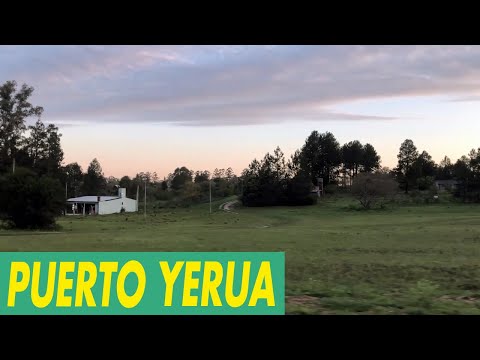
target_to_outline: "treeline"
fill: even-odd
[[[178,206],[186,205],[197,202],[207,201],[211,195],[213,199],[220,198],[240,193],[240,181],[231,168],[226,169],[216,169],[211,175],[209,171],[194,171],[184,167],[178,167],[164,179],[159,179],[155,172],[141,172],[132,178],[125,176],[118,178],[105,176],[98,160],[93,158],[85,172],[77,162],[62,166],[64,155],[60,142],[61,135],[55,125],[42,123],[43,107],[32,105],[29,101],[34,91],[33,87],[24,84],[19,87],[15,81],[8,81],[0,86],[0,220],[12,226],[23,228],[47,228],[55,225],[55,218],[64,212],[66,199],[86,195],[116,195],[119,187],[127,188],[127,197],[136,198],[137,189],[141,190],[140,201],[144,200],[145,188],[147,195],[147,200],[157,204],[163,201]],[[27,127],[27,119],[35,118],[35,123]]]
[[[341,182],[345,184],[352,182],[354,177],[363,172],[370,172],[379,169],[381,159],[372,145],[368,143],[363,145],[359,140],[351,141],[341,146],[333,134],[329,132],[321,133],[314,131],[307,137],[303,146],[292,155],[291,160],[293,167],[296,172],[304,172],[309,176],[315,185],[321,177],[325,185],[334,184]]]
[[[320,133],[314,130],[305,141],[304,145],[287,160],[278,146],[272,155],[268,152],[261,161],[253,160],[247,169],[242,174],[242,180],[245,184],[241,199],[243,204],[247,206],[302,205],[314,204],[318,197],[313,191],[315,186],[319,186],[322,178],[324,189],[328,189],[328,185],[335,185],[340,182],[345,186],[352,183],[354,178],[363,172],[371,172],[380,168],[380,158],[372,144],[363,144],[357,140],[349,142],[341,146],[331,132]]]
[[[355,140],[341,145],[332,133],[313,131],[307,138],[302,147],[287,159],[279,147],[259,161],[254,159],[238,178],[231,169],[216,169],[212,174],[205,170],[194,171],[185,167],[178,167],[164,179],[159,179],[155,172],[141,172],[132,177],[105,177],[98,159],[92,160],[85,172],[77,162],[62,166],[64,155],[60,143],[61,135],[55,125],[42,123],[43,108],[29,103],[34,89],[25,84],[18,88],[16,81],[8,81],[0,86],[0,220],[17,227],[29,228],[54,226],[56,217],[64,210],[66,198],[87,195],[116,195],[118,187],[127,188],[127,197],[136,198],[137,189],[141,190],[141,201],[146,188],[147,200],[155,204],[166,203],[183,206],[197,202],[209,201],[211,191],[213,199],[239,194],[245,206],[296,205],[306,205],[315,203],[318,197],[313,192],[321,178],[326,193],[333,187],[349,188],[360,177],[371,187],[391,191],[391,182],[387,179],[394,179],[396,189],[406,192],[431,190],[435,180],[452,180],[454,194],[465,201],[480,201],[480,149],[473,150],[453,163],[447,156],[437,165],[426,151],[418,152],[412,140],[407,139],[401,144],[398,156],[398,165],[392,170],[380,167],[381,159],[372,145]],[[366,205],[370,202],[364,186],[360,191]],[[376,176],[369,176],[380,173],[386,176],[377,177],[379,186],[375,187]],[[27,126],[26,119],[35,118],[33,125]]]
[[[57,127],[52,124],[45,125],[40,119],[44,109],[39,106],[33,106],[29,101],[34,89],[25,84],[18,88],[15,81],[8,81],[0,86],[0,219],[13,226],[21,228],[50,227],[55,224],[55,217],[61,214],[65,204],[62,188],[62,170],[63,152],[60,145],[60,136]],[[26,119],[32,117],[36,118],[35,125],[26,126]]]
[[[391,172],[398,182],[401,189],[407,193],[411,190],[426,190],[431,189],[434,185],[435,180],[451,180],[455,181],[446,187],[450,187],[455,196],[459,197],[466,201],[480,202],[480,148],[471,150],[468,155],[464,155],[454,163],[446,156],[442,160],[439,164],[435,163],[426,150],[419,153],[412,140],[408,139],[401,144],[397,157],[398,159],[398,165]]]
[[[239,193],[239,180],[231,168],[226,169],[215,169],[212,174],[208,170],[196,171],[191,170],[186,167],[178,167],[164,179],[159,179],[157,173],[148,171],[137,173],[134,177],[124,176],[119,178],[111,176],[105,177],[98,159],[93,159],[85,173],[77,162],[66,165],[63,169],[69,197],[75,197],[85,195],[116,195],[119,187],[127,189],[127,197],[136,198],[138,189],[140,193],[139,200],[144,201],[146,187],[147,201],[156,204],[164,200],[174,205],[186,205],[201,202],[208,201],[211,193],[213,198],[221,198]]]
[[[310,205],[316,202],[318,196],[311,194],[311,180],[307,173],[298,170],[290,159],[287,163],[283,153],[278,146],[273,154],[267,153],[261,161],[254,160],[242,173],[243,189],[241,199],[243,205],[250,206],[298,205]]]
[[[397,190],[405,192],[435,190],[435,180],[454,180],[446,184],[445,188],[450,188],[454,195],[466,201],[480,202],[480,149],[472,149],[468,155],[463,156],[453,164],[447,156],[437,165],[427,151],[419,152],[411,139],[406,139],[400,146],[397,165],[393,170],[381,166],[381,158],[371,143],[363,144],[357,139],[341,145],[331,132],[320,133],[314,130],[306,139],[304,145],[286,161],[279,147],[273,154],[267,153],[261,161],[254,159],[242,175],[241,179],[245,184],[241,198],[244,205],[251,206],[311,204],[316,202],[312,192],[322,178],[325,193],[335,187],[349,188],[360,174],[379,174],[379,176],[363,177],[362,182],[367,179],[373,186],[377,185],[381,189],[389,188],[389,193],[392,188],[388,176],[395,181]]]

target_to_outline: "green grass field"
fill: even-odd
[[[213,205],[214,212],[209,215],[208,204],[185,209],[163,209],[145,218],[140,214],[87,217],[64,217],[59,220],[62,229],[57,232],[0,230],[0,251],[284,251],[286,255],[286,313],[328,314],[480,314],[480,205],[440,204],[398,207],[391,209],[365,212],[346,210],[347,201],[322,200],[317,206],[293,208],[239,208],[227,213],[218,209],[219,202]]]

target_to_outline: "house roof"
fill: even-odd
[[[79,197],[71,198],[67,199],[67,202],[86,203],[97,203],[98,201],[98,196],[83,196]],[[120,197],[116,196],[100,196],[100,201],[107,201],[117,199]]]

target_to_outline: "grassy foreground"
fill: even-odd
[[[218,209],[219,203],[213,205],[214,212],[209,215],[208,204],[188,209],[163,209],[144,218],[141,214],[116,215],[91,217],[64,217],[58,221],[62,228],[59,232],[33,232],[0,230],[0,251],[284,251],[286,255],[286,313],[332,314],[480,314],[480,205],[441,204],[401,207],[387,210],[366,212],[347,210],[344,201],[323,200],[317,206],[297,208],[242,208],[227,212]]]

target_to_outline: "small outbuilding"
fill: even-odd
[[[103,215],[123,212],[135,212],[138,210],[137,201],[126,197],[126,188],[118,188],[118,196],[84,196],[67,199],[67,214],[92,215],[96,214]]]
[[[440,191],[449,190],[455,190],[458,186],[460,183],[459,181],[455,180],[435,180],[435,185],[436,189]]]

